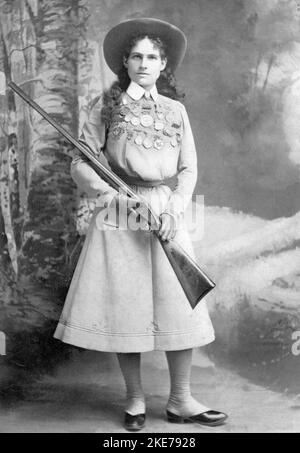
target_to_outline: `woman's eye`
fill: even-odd
[[[131,54],[130,58],[136,60],[138,60],[142,58],[142,56],[137,54],[135,55],[136,54],[132,55]],[[149,55],[148,58],[150,60],[157,60],[158,58],[158,56],[154,55]]]

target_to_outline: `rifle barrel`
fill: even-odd
[[[176,241],[172,240],[167,242],[162,240],[157,229],[152,231],[159,240],[166,255],[187,297],[193,310],[197,304],[209,291],[215,287],[215,283],[204,273],[198,265],[185,251]],[[84,146],[71,135],[66,129],[61,126],[44,110],[34,101],[17,85],[12,80],[7,85],[15,92],[28,104],[35,110],[72,144],[88,158],[92,162],[94,170],[107,180],[113,188],[124,191],[130,197],[139,199],[138,195],[120,178],[107,168],[95,157],[93,152],[89,148]],[[150,214],[156,225],[159,225],[160,222],[148,203],[146,203]]]

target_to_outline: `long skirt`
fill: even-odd
[[[179,350],[202,346],[214,341],[214,331],[204,299],[192,309],[156,235],[141,229],[124,229],[107,225],[101,214],[103,211],[98,207],[94,211],[80,256],[72,279],[61,316],[55,332],[54,337],[64,342],[87,349],[111,352],[142,352],[154,350]],[[163,185],[156,187],[130,186],[149,202],[157,215],[161,213],[170,195],[169,187]],[[195,259],[193,247],[183,219],[176,234],[175,240]]]

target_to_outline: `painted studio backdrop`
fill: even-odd
[[[205,195],[204,236],[192,236],[198,261],[218,285],[206,298],[216,331],[217,340],[204,350],[218,366],[231,369],[258,385],[268,386],[277,392],[299,392],[300,357],[296,342],[300,337],[300,255],[299,251],[300,227],[300,4],[293,0],[90,0],[0,0],[0,70],[17,83],[67,130],[77,136],[86,117],[89,103],[115,79],[105,63],[99,45],[112,25],[129,18],[151,16],[172,22],[185,31],[190,44],[184,62],[176,74],[179,86],[186,94],[185,101],[197,144],[199,175],[195,195]],[[26,395],[26,388],[20,384],[54,372],[57,366],[67,365],[77,353],[84,361],[85,352],[59,342],[52,337],[84,238],[88,221],[93,209],[93,201],[80,192],[70,177],[71,148],[54,129],[9,89],[0,99],[0,326],[1,335],[0,376],[2,398],[7,401]]]

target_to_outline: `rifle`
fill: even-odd
[[[215,283],[204,273],[198,265],[175,240],[163,241],[158,234],[157,228],[150,231],[156,235],[179,281],[193,310],[200,300],[211,290],[215,287]],[[78,141],[68,132],[54,120],[14,82],[10,81],[7,85],[15,92],[47,121],[75,147],[85,155],[89,160],[89,164],[95,170],[97,174],[107,182],[115,189],[125,194],[129,197],[139,200],[138,196],[123,180],[102,164],[98,160],[90,149]],[[148,208],[147,221],[149,225],[159,225],[160,221],[157,218],[150,205],[142,201]]]

